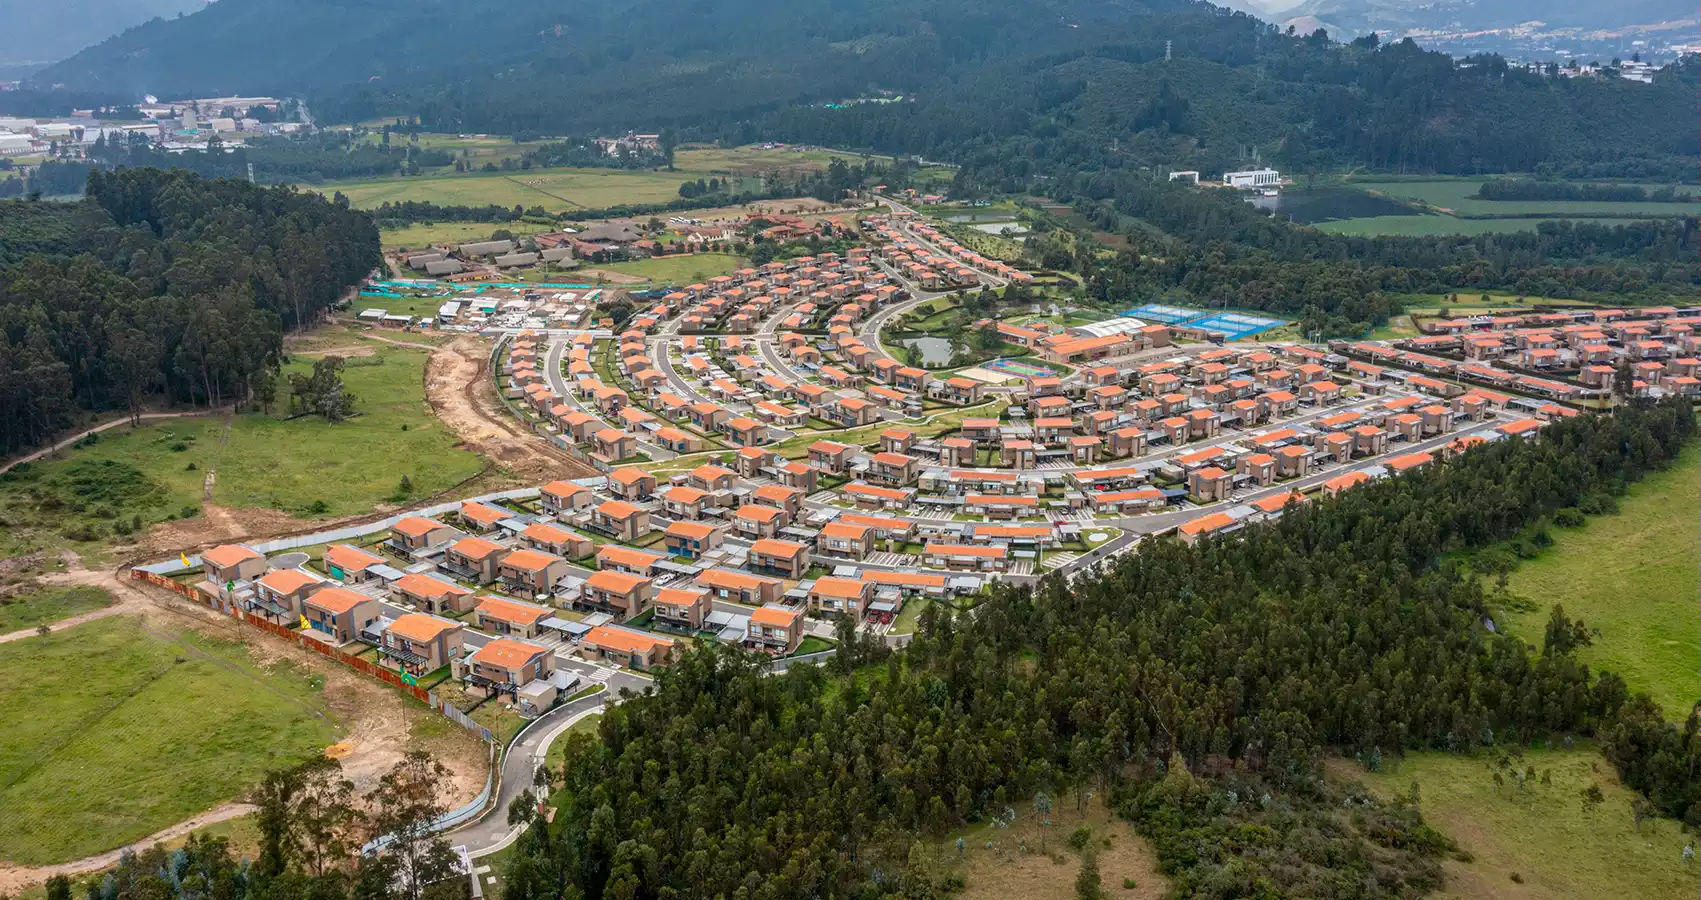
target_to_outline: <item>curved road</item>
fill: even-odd
[[[496,852],[509,845],[522,831],[508,825],[508,810],[519,794],[533,786],[533,780],[552,743],[580,717],[602,710],[611,691],[605,690],[596,694],[563,704],[545,713],[521,731],[505,750],[501,762],[498,790],[494,803],[477,819],[449,833],[448,837],[453,845],[465,847],[468,855],[475,858]]]

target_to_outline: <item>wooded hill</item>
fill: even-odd
[[[135,410],[154,400],[213,405],[235,403],[273,388],[285,331],[313,321],[380,262],[377,228],[367,216],[313,194],[173,171],[141,168],[91,174],[86,199],[73,204],[0,200],[0,453],[35,445],[71,424],[78,411]]]
[[[1285,34],[1249,16],[1186,0],[925,0],[921,3],[748,0],[646,0],[622,7],[515,7],[482,0],[462,4],[259,0],[224,0],[188,17],[144,25],[43,71],[36,81],[104,91],[306,93],[321,122],[358,121],[382,115],[417,115],[433,131],[535,135],[681,128],[683,137],[774,139],[960,159],[1060,139],[1120,165],[1161,165],[1217,171],[1238,166],[1250,145],[1293,170],[1364,164],[1378,169],[1475,173],[1548,169],[1569,174],[1688,178],[1701,145],[1696,66],[1682,65],[1644,86],[1616,79],[1550,79],[1511,70],[1495,56],[1461,63],[1406,43],[1390,47]]]

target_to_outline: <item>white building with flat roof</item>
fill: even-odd
[[[1224,173],[1222,182],[1224,186],[1242,189],[1257,189],[1280,186],[1281,176],[1277,170],[1265,168],[1261,169]]]

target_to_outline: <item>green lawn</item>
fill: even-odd
[[[1494,763],[1486,756],[1466,757],[1435,753],[1414,754],[1402,759],[1386,756],[1380,773],[1353,772],[1384,798],[1418,785],[1422,813],[1428,823],[1456,841],[1475,858],[1470,863],[1447,863],[1448,883],[1439,896],[1471,898],[1541,898],[1545,900],[1593,900],[1597,898],[1695,898],[1700,887],[1695,863],[1683,863],[1682,846],[1691,841],[1673,820],[1646,821],[1636,830],[1629,807],[1634,793],[1620,786],[1609,764],[1593,749],[1582,747],[1570,750],[1526,750],[1517,767],[1535,766],[1538,779],[1524,790],[1493,784]],[[1593,782],[1607,798],[1593,811],[1584,810],[1580,795]],[[1540,784],[1543,772],[1551,773],[1551,784]]]
[[[923,612],[932,602],[931,598],[923,597],[916,597],[905,601],[898,615],[894,620],[890,630],[890,634],[912,634],[917,631],[919,620]]]
[[[1445,215],[1393,215],[1367,217],[1319,223],[1313,227],[1324,232],[1357,236],[1428,236],[1462,234],[1467,235],[1535,231],[1543,221],[1568,221],[1615,225],[1627,224],[1636,220],[1628,218],[1557,217],[1551,218],[1461,218]],[[1688,208],[1682,204],[1641,204]]]
[[[598,270],[644,278],[653,281],[683,285],[705,281],[709,278],[730,273],[749,265],[749,259],[731,254],[700,253],[696,254],[655,258],[593,266]]]
[[[456,447],[457,437],[431,413],[424,399],[424,351],[366,343],[377,350],[370,356],[349,358],[344,380],[347,390],[355,395],[359,416],[335,425],[313,416],[284,421],[287,400],[281,395],[271,415],[248,413],[235,417],[227,428],[223,417],[190,418],[105,432],[97,442],[0,477],[0,513],[11,525],[0,531],[0,556],[65,545],[64,533],[91,525],[104,540],[120,522],[126,529],[136,516],[144,526],[184,514],[197,515],[207,471],[216,469],[212,501],[225,506],[276,509],[303,516],[367,513],[396,494],[401,476],[408,475],[415,499],[441,491],[477,473],[482,466],[476,454]],[[310,372],[311,360],[298,356],[284,372]]]
[[[111,604],[114,600],[107,591],[91,586],[59,586],[43,585],[31,590],[0,597],[0,634],[32,628],[103,608]]]
[[[798,656],[822,652],[833,648],[833,642],[814,635],[806,635],[800,642],[797,650],[794,655]]]
[[[1438,209],[1449,210],[1463,216],[1515,216],[1541,214],[1569,218],[1608,215],[1648,217],[1694,215],[1701,211],[1701,202],[1673,203],[1650,201],[1615,202],[1593,201],[1499,201],[1474,199],[1480,184],[1488,179],[1445,179],[1430,181],[1398,181],[1352,180],[1346,186],[1399,199],[1420,201]]]
[[[319,679],[285,667],[260,669],[241,644],[218,641],[197,634],[155,635],[133,617],[112,617],[53,634],[0,645],[0,720],[6,723],[7,739],[0,742],[0,809],[5,809],[5,827],[0,829],[0,859],[37,866],[77,859],[131,842],[240,795],[266,772],[317,752],[337,740],[339,728],[324,715]]]
[[[400,228],[389,228],[380,230],[381,242],[385,248],[422,248],[442,244],[456,244],[488,240],[493,232],[499,229],[506,230],[516,236],[550,231],[552,226],[533,223],[515,221],[502,223],[449,222],[429,224],[416,223]]]
[[[1701,477],[1701,451],[1691,445],[1673,468],[1646,478],[1630,487],[1618,514],[1592,518],[1584,527],[1573,530],[1554,529],[1555,546],[1519,566],[1510,579],[1509,590],[1532,604],[1528,612],[1503,611],[1505,627],[1539,646],[1552,605],[1559,604],[1572,616],[1601,631],[1592,646],[1580,650],[1581,658],[1593,667],[1621,673],[1633,691],[1647,691],[1674,720],[1681,721],[1697,698],[1696,672],[1701,669],[1701,644],[1697,634],[1696,597],[1701,591],[1701,501],[1695,486]]]

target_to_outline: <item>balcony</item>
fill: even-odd
[[[483,571],[461,560],[445,557],[438,565],[439,569],[459,579],[480,583],[486,580]]]

